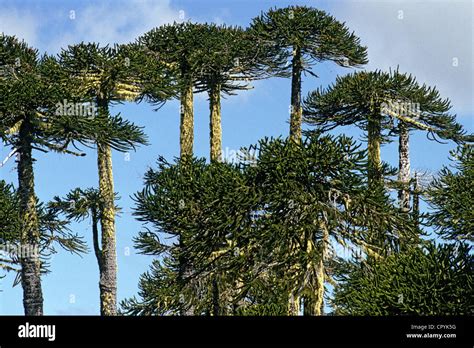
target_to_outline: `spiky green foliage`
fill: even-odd
[[[3,139],[19,155],[18,166],[18,189],[20,200],[19,212],[22,226],[19,238],[19,243],[34,249],[40,245],[41,241],[40,215],[37,209],[38,202],[35,192],[34,167],[34,150],[40,150],[44,152],[55,151],[65,153],[74,153],[67,148],[76,141],[80,143],[92,137],[97,130],[89,127],[86,120],[79,120],[74,113],[57,113],[57,102],[70,98],[73,84],[69,85],[63,80],[58,78],[62,71],[55,59],[46,55],[40,58],[37,51],[13,37],[0,34],[0,90],[2,97],[0,101],[0,131]],[[25,315],[43,315],[43,302],[41,286],[41,262],[38,257],[20,257]]]
[[[438,178],[433,181],[430,186],[427,193],[429,203],[432,209],[428,214],[428,223],[435,228],[436,232],[446,239],[474,242],[474,212],[473,208],[474,204],[474,149],[472,145],[465,145],[450,153],[455,163],[453,170],[445,166],[441,171]]]
[[[182,160],[172,165],[160,158],[158,170],[148,170],[145,179],[145,188],[135,196],[137,202],[136,215],[145,225],[146,230],[140,233],[136,241],[137,248],[146,254],[165,258],[165,262],[156,261],[151,271],[142,276],[140,284],[140,300],[132,299],[123,303],[126,314],[154,314],[181,313],[184,306],[193,307],[196,314],[288,314],[288,292],[293,292],[296,296],[323,299],[315,294],[330,272],[321,267],[320,260],[330,251],[332,242],[361,249],[372,255],[381,255],[392,249],[401,235],[408,235],[412,229],[403,216],[398,214],[386,195],[368,191],[365,176],[365,154],[352,139],[314,136],[299,144],[287,139],[263,140],[256,146],[245,150],[256,155],[255,161],[242,162],[239,166],[216,162],[207,165],[204,160]],[[377,225],[387,244],[387,250],[367,242],[374,239],[370,225]],[[184,262],[192,266],[192,272],[184,273],[180,267]],[[154,287],[171,280],[171,285],[161,289]],[[164,239],[167,234],[172,238],[167,244]],[[179,293],[181,299],[172,298]]]
[[[354,125],[366,131],[369,123],[373,118],[380,118],[381,131],[397,131],[394,121],[406,123],[409,128],[423,130],[433,138],[437,136],[447,139],[451,138],[461,142],[465,134],[461,125],[456,122],[455,116],[448,113],[451,107],[448,99],[442,99],[436,87],[429,87],[425,84],[420,85],[411,74],[401,73],[397,70],[388,72],[376,71],[364,71],[337,77],[335,83],[326,88],[321,88],[309,93],[304,103],[304,118],[307,123],[325,131],[333,129],[339,126]],[[399,110],[393,110],[391,104],[400,103]],[[411,109],[403,102],[413,106]],[[384,137],[385,142],[389,139]]]
[[[325,12],[314,8],[303,6],[291,6],[280,9],[271,9],[252,20],[251,29],[260,42],[266,42],[279,57],[286,56],[286,62],[278,67],[281,72],[291,72],[292,79],[291,96],[290,136],[295,140],[300,141],[302,116],[301,103],[301,87],[302,83],[301,76],[303,72],[316,76],[312,71],[312,66],[317,63],[328,60],[347,67],[356,67],[367,63],[367,56],[366,47],[361,46],[359,38],[349,31],[347,27]]]
[[[310,72],[311,65],[322,61],[330,60],[342,66],[359,66],[367,63],[367,56],[366,47],[360,45],[360,39],[343,24],[324,11],[304,6],[291,6],[284,8],[273,8],[252,20],[251,27],[260,38],[276,46],[281,50],[287,51],[289,58],[295,49],[299,49],[302,55],[304,71]],[[287,64],[286,69],[291,69],[291,65]]]
[[[141,98],[143,85],[141,80],[136,75],[138,60],[140,56],[134,51],[125,46],[122,51],[120,46],[109,47],[109,46],[102,47],[94,43],[82,43],[77,45],[70,46],[59,54],[59,63],[61,67],[61,81],[70,81],[75,87],[73,98],[82,102],[90,102],[98,108],[98,114],[89,121],[95,131],[89,140],[99,144],[106,144],[119,151],[126,151],[134,148],[138,145],[147,143],[147,139],[141,128],[126,120],[119,115],[110,115],[109,106],[126,101],[134,101]]]
[[[369,263],[364,261],[348,264],[340,276],[341,283],[335,290],[334,303],[336,314],[345,315],[472,315],[474,311],[474,306],[471,299],[474,295],[474,259],[467,244],[437,245],[430,243],[424,247],[412,249],[402,253],[391,255],[385,259]]]
[[[352,139],[344,136],[338,138],[314,135],[300,144],[286,140],[264,141],[259,144],[259,155],[257,164],[252,170],[256,186],[260,189],[263,196],[261,225],[258,243],[263,246],[269,258],[268,263],[275,264],[276,274],[284,274],[286,286],[296,297],[307,297],[306,303],[313,301],[322,302],[323,284],[331,276],[324,265],[330,261],[334,246],[345,247],[352,246],[375,257],[381,256],[398,247],[398,239],[413,234],[410,225],[404,217],[399,215],[384,190],[367,190],[365,154]],[[313,308],[307,312],[313,314],[319,313],[319,308]]]

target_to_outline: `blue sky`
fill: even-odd
[[[20,37],[42,52],[58,53],[61,47],[83,41],[95,41],[103,44],[128,42],[156,26],[170,22],[184,20],[222,23],[246,26],[253,17],[273,6],[282,7],[292,4],[313,6],[326,11],[347,24],[368,48],[370,62],[365,69],[385,69],[399,67],[401,71],[413,73],[420,82],[437,86],[443,96],[452,99],[453,111],[469,133],[474,131],[473,99],[473,6],[471,1],[301,1],[265,0],[97,1],[0,1],[0,32]],[[119,300],[135,295],[140,274],[146,271],[151,261],[151,257],[135,254],[132,239],[142,227],[132,216],[133,202],[130,196],[141,189],[143,175],[160,154],[171,160],[179,154],[179,104],[173,100],[156,112],[149,103],[116,105],[111,112],[121,114],[144,128],[151,144],[127,155],[115,152],[113,156],[115,188],[121,197],[119,204],[124,211],[117,219],[118,289]],[[254,83],[254,89],[223,100],[223,150],[227,154],[256,142],[264,136],[287,136],[288,130],[290,80],[276,78]],[[51,273],[43,278],[45,313],[51,315],[84,314],[99,314],[98,269],[93,252],[79,257],[60,250],[51,260]],[[36,153],[35,172],[37,195],[46,202],[56,195],[62,196],[75,187],[96,187],[98,182],[95,151],[86,151],[87,157],[79,158],[64,155]],[[413,134],[411,144],[412,169],[434,173],[448,162],[448,151],[454,148],[453,144],[441,145],[430,141],[422,134]],[[195,95],[195,155],[207,157],[209,150],[208,107],[206,94]],[[13,274],[0,280],[0,314],[23,314],[21,287],[12,288]],[[314,67],[319,79],[306,75],[303,82],[303,95],[316,88],[333,82],[337,75],[353,71],[325,63]],[[0,170],[0,178],[17,185],[15,162],[11,161]],[[397,166],[397,142],[382,148],[383,159],[393,165]],[[83,236],[91,247],[91,230],[90,221],[72,225],[73,230]],[[360,133],[352,127],[346,127],[343,131],[360,139]],[[0,151],[1,160],[7,156],[9,149],[2,147]]]

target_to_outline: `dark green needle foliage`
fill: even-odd
[[[60,73],[60,67],[54,58],[46,56],[39,57],[38,51],[13,37],[0,34],[0,95],[0,131],[6,144],[12,147],[14,152],[18,154],[17,168],[18,172],[18,191],[20,202],[21,235],[19,237],[19,244],[36,249],[41,244],[41,232],[37,208],[38,204],[35,189],[34,171],[33,167],[35,160],[33,154],[35,149],[43,152],[54,151],[65,153],[74,153],[67,148],[76,141],[80,142],[92,135],[91,127],[83,127],[87,123],[74,121],[75,115],[57,114],[57,103],[68,98],[71,94],[67,84],[57,78]],[[41,286],[41,262],[38,258],[20,257],[25,315],[43,315],[43,302]]]
[[[437,136],[462,141],[465,134],[460,125],[455,121],[455,117],[447,113],[450,108],[449,100],[440,98],[439,92],[435,88],[424,85],[419,85],[413,76],[395,71],[386,72],[378,71],[368,72],[359,72],[336,78],[336,82],[327,88],[321,88],[310,93],[304,103],[304,118],[307,123],[314,126],[319,130],[327,131],[340,126],[354,125],[366,132],[368,141],[369,160],[372,168],[370,175],[371,179],[380,180],[379,168],[381,164],[380,153],[381,144],[390,140],[389,135],[400,132],[402,124],[407,132],[410,129],[417,129],[426,131],[429,136],[433,138]],[[406,105],[415,106],[409,109]],[[396,109],[394,105],[400,105]]]
[[[428,201],[432,209],[427,215],[429,224],[434,227],[436,232],[444,238],[449,240],[474,242],[474,175],[474,150],[472,145],[464,145],[451,153],[452,157],[455,162],[454,168],[444,167],[437,178],[433,181],[427,192]]]
[[[279,64],[269,45],[261,43],[249,30],[244,30],[239,27],[230,27],[222,25],[209,24],[203,27],[202,34],[206,38],[198,43],[203,45],[201,49],[203,54],[199,56],[200,71],[198,77],[198,85],[206,90],[209,96],[210,116],[210,158],[214,161],[220,161],[222,153],[221,104],[221,96],[235,95],[237,90],[250,90],[249,81],[268,77],[272,75],[273,68]]]
[[[303,72],[316,76],[312,71],[312,67],[317,63],[325,61],[332,61],[341,66],[350,67],[358,67],[367,63],[367,48],[360,45],[360,39],[346,27],[344,23],[339,22],[335,18],[323,11],[314,8],[302,6],[291,6],[280,9],[271,9],[252,20],[251,28],[255,35],[261,41],[268,43],[279,56],[286,54],[287,61],[279,66],[282,72],[291,72],[292,78],[290,134],[294,140],[301,140],[301,119],[302,115],[301,104],[301,76]]]
[[[342,246],[354,245],[375,257],[383,255],[397,247],[399,238],[413,234],[412,230],[404,217],[398,214],[391,201],[383,190],[367,190],[366,171],[366,153],[350,138],[313,135],[300,144],[287,140],[262,141],[258,146],[259,155],[257,165],[250,170],[253,176],[254,184],[260,191],[263,197],[259,233],[258,243],[263,246],[269,264],[275,264],[278,274],[284,274],[286,285],[293,296],[306,298],[306,313],[312,315],[320,315],[327,271],[324,265],[329,259],[333,242]]]
[[[365,154],[352,139],[314,136],[300,144],[287,139],[263,140],[257,145],[244,151],[258,154],[254,161],[244,161],[237,165],[215,162],[208,164],[203,160],[182,160],[173,165],[160,158],[158,170],[149,170],[145,177],[145,188],[135,196],[137,202],[136,215],[146,228],[136,239],[136,247],[145,254],[158,256],[150,272],[142,276],[140,283],[140,297],[123,302],[123,312],[131,314],[155,314],[180,313],[192,306],[195,314],[227,315],[231,314],[250,315],[259,313],[279,315],[288,313],[289,294],[307,298],[307,314],[319,314],[322,303],[322,293],[327,271],[322,263],[332,240],[343,245],[350,242],[372,255],[382,254],[386,251],[375,245],[370,245],[369,224],[375,224],[384,231],[387,243],[397,244],[397,236],[410,233],[410,227],[393,206],[386,195],[380,196],[367,190],[365,170]],[[184,274],[181,265],[192,264],[192,271]],[[155,287],[168,281],[168,285],[161,289]]]
[[[240,249],[244,250],[245,244],[241,245],[243,232],[250,223],[252,196],[239,169],[231,165],[216,162],[208,166],[204,160],[182,160],[172,165],[161,158],[158,171],[149,170],[145,178],[145,189],[135,196],[137,203],[136,214],[139,220],[147,224],[147,230],[140,233],[136,241],[136,247],[145,254],[165,256],[165,263],[155,263],[150,273],[143,276],[141,282],[142,295],[144,303],[168,303],[168,307],[156,307],[154,314],[162,314],[167,312],[178,313],[192,305],[195,314],[224,314],[232,310],[232,300],[235,292],[231,285],[237,281],[237,268],[229,265],[240,265]],[[162,277],[169,278],[171,265],[175,271],[171,292],[181,294],[179,299],[168,301],[154,297],[156,292],[146,292],[151,275],[157,277],[156,282]],[[192,272],[184,273],[182,264],[193,264]],[[160,237],[160,233],[174,237],[166,244]],[[126,302],[125,307],[129,312],[134,313],[134,306]]]
[[[436,245],[430,242],[424,247],[417,248],[398,254],[394,254],[385,259],[375,263],[368,263],[364,261],[346,264],[341,273],[339,279],[341,283],[336,287],[334,301],[335,313],[341,315],[472,315],[474,311],[472,299],[474,295],[474,260],[470,247],[466,244],[456,244]]]

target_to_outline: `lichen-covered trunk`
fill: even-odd
[[[180,122],[180,152],[181,158],[193,155],[194,127],[193,97],[193,85],[192,80],[189,80],[183,88],[181,92],[181,99]]]
[[[300,297],[294,292],[290,292],[289,296],[288,305],[288,316],[295,316],[299,315],[300,303]]]
[[[418,173],[415,172],[415,180],[413,190],[414,194],[413,195],[413,212],[412,212],[414,224],[416,229],[419,230],[419,221],[420,211],[419,207],[420,193],[420,188],[418,176]]]
[[[381,120],[380,115],[376,114],[370,117],[368,121],[368,177],[369,187],[374,187],[382,183],[381,162]]]
[[[301,141],[302,133],[302,116],[301,93],[301,87],[302,81],[301,77],[302,73],[302,55],[300,47],[294,47],[293,51],[292,68],[291,96],[291,104],[290,127],[290,138],[293,140],[298,142]]]
[[[26,119],[22,124],[19,131],[19,145],[18,174],[20,203],[21,231],[20,241],[21,243],[21,253],[20,257],[21,269],[21,282],[23,290],[23,302],[25,315],[32,316],[38,316],[43,315],[43,299],[41,283],[41,263],[39,257],[39,242],[40,238],[39,225],[36,207],[37,205],[34,184],[34,178],[32,150],[32,127],[30,119]]]
[[[400,121],[399,128],[399,172],[398,179],[399,183],[404,186],[398,192],[399,205],[402,210],[406,212],[410,211],[410,194],[409,190],[410,174],[409,144],[409,131],[407,126],[404,122]]]
[[[305,297],[304,302],[304,309],[303,314],[306,316],[319,316],[323,314],[324,310],[324,299],[325,269],[324,262],[328,244],[329,242],[329,233],[326,225],[323,221],[321,224],[322,238],[319,250],[319,259],[314,270],[315,276],[315,283],[310,286],[311,294]],[[313,253],[313,245],[310,241],[307,246],[307,253]],[[310,267],[314,267],[312,264]]]
[[[99,191],[103,206],[100,216],[101,232],[101,256],[100,279],[99,285],[100,289],[100,305],[101,315],[106,316],[112,316],[117,314],[117,309],[116,305],[117,297],[117,266],[116,247],[114,187],[112,165],[112,152],[109,145],[97,143],[99,183]],[[108,105],[106,101],[99,101],[99,117],[108,117]]]
[[[221,105],[220,98],[221,88],[220,84],[216,84],[212,86],[209,92],[210,104],[210,157],[212,162],[218,162],[222,160],[222,137],[221,114]]]
[[[178,281],[182,289],[184,289],[192,285],[189,279],[192,273],[192,266],[189,261],[180,254],[178,259],[179,265]],[[193,316],[195,313],[195,309],[193,304],[183,303],[183,308],[181,309],[179,314],[182,316]],[[185,245],[184,239],[181,235],[179,238],[179,249],[184,251]]]

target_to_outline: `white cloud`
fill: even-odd
[[[367,69],[382,69],[395,68],[398,64],[401,71],[413,74],[419,82],[437,86],[443,96],[451,99],[454,113],[472,116],[474,95],[473,74],[473,4],[470,0],[460,1],[418,1],[417,2],[395,1],[362,1],[338,2],[333,12],[336,18],[345,22],[360,37],[363,44],[368,46],[369,62]]]
[[[124,43],[132,41],[145,32],[163,24],[180,20],[180,10],[172,8],[169,0],[135,0],[131,1],[123,1],[96,3],[85,7],[76,9],[72,8],[70,11],[74,11],[75,19],[70,19],[70,12],[65,16],[63,14],[63,20],[68,20],[68,31],[58,34],[58,40],[52,42],[48,50],[56,52],[62,47],[83,41],[88,42],[97,42],[103,44]]]

